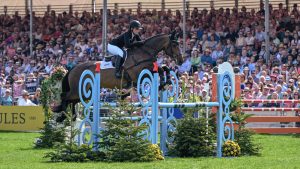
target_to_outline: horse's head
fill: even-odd
[[[170,35],[169,36],[169,41],[167,47],[165,49],[165,53],[172,58],[176,60],[176,61],[180,66],[183,62],[183,58],[180,51],[179,44],[176,40],[175,35],[175,31]]]

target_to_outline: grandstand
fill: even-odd
[[[172,30],[176,30],[180,38],[178,39],[181,49],[187,56],[183,65],[174,65],[167,55],[160,53],[158,61],[159,65],[166,64],[177,72],[182,84],[190,86],[191,93],[196,93],[199,98],[204,100],[203,93],[207,93],[205,100],[210,100],[212,94],[209,88],[212,82],[212,67],[227,61],[240,69],[241,85],[241,99],[281,99],[292,100],[299,99],[300,87],[300,24],[299,0],[270,0],[270,39],[270,60],[266,59],[266,41],[264,13],[264,9],[260,7],[260,1],[250,0],[238,1],[238,10],[234,9],[236,2],[232,0],[224,1],[219,0],[211,1],[207,0],[201,1],[190,0],[187,5],[188,11],[186,26],[182,28],[182,11],[175,11],[182,8],[182,1],[165,1],[165,10],[173,10],[165,13],[159,12],[162,8],[161,1],[141,1],[120,2],[108,1],[108,8],[118,11],[113,17],[108,17],[108,41],[127,30],[129,18],[134,18],[141,21],[144,27],[141,37],[145,39],[160,33],[168,33]],[[33,0],[33,10],[36,14],[33,23],[33,54],[30,56],[29,43],[29,15],[25,16],[25,1],[13,0],[9,1],[0,1],[0,6],[7,10],[0,9],[0,96],[5,97],[6,90],[10,90],[13,104],[21,95],[21,89],[27,89],[34,99],[38,100],[35,92],[44,78],[50,75],[53,70],[53,65],[59,58],[59,64],[69,69],[81,62],[102,59],[101,16],[102,1],[97,0],[93,9],[91,0],[60,1],[56,0],[49,1]],[[253,107],[269,106],[289,108],[299,108],[299,103],[291,104],[246,104],[246,106]],[[187,39],[183,40],[183,28],[186,29]],[[187,44],[184,52],[183,42]],[[138,8],[143,12],[137,14]],[[300,115],[295,110],[293,114]],[[91,12],[95,9],[95,15]],[[19,16],[15,16],[17,11]],[[195,77],[199,78],[191,81]]]

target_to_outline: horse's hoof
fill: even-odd
[[[62,115],[56,118],[56,122],[58,123],[62,123],[66,118],[66,117],[63,112]]]

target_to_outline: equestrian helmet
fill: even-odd
[[[133,28],[143,29],[142,28],[142,26],[140,22],[136,20],[134,20],[130,22],[130,29]]]

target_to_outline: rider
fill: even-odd
[[[141,39],[139,35],[140,32],[142,28],[142,26],[140,22],[136,20],[132,20],[130,24],[129,29],[128,31],[122,34],[116,38],[111,41],[108,45],[108,52],[116,56],[115,69],[116,70],[115,75],[117,78],[121,78],[121,74],[120,70],[122,65],[124,61],[125,60],[124,55],[123,47],[128,48],[126,49],[132,48],[136,46],[142,46],[144,43]]]

